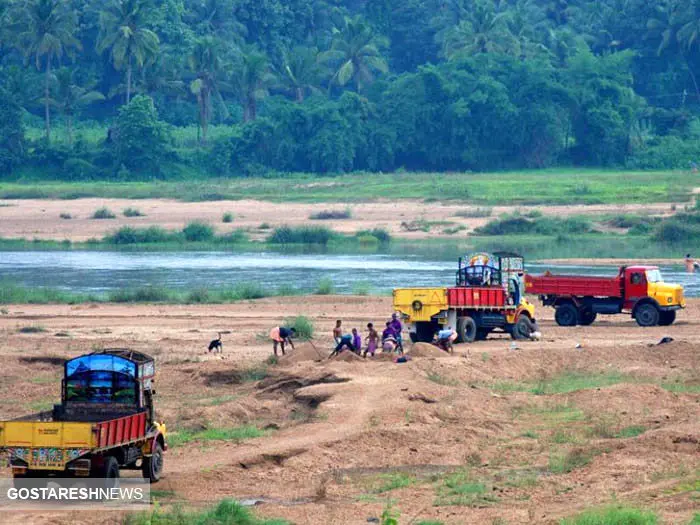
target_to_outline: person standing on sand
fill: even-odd
[[[398,318],[397,313],[393,313],[392,318],[390,322],[390,326],[394,333],[394,337],[396,340],[398,346],[403,353],[402,338],[402,324]]]
[[[342,330],[342,322],[341,320],[337,320],[335,326],[333,330],[333,339],[336,345],[338,345],[339,344],[341,340],[343,335]]]
[[[285,344],[288,342],[294,351],[295,348],[291,338],[296,334],[296,328],[276,327],[271,330],[270,335],[273,341],[273,351],[275,356],[278,356],[277,347],[278,349],[278,343],[281,347],[282,355],[286,355],[285,352]]]
[[[368,323],[367,326],[368,332],[368,336],[364,339],[367,343],[364,354],[365,358],[369,352],[373,358],[377,349],[379,340],[379,335],[375,329],[372,323]]]
[[[353,328],[352,330],[353,340],[353,346],[355,347],[355,351],[358,355],[361,353],[362,343],[362,339],[359,333],[358,332],[357,328]]]

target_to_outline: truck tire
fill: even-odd
[[[676,310],[671,310],[667,311],[660,311],[659,324],[661,326],[668,326],[674,323],[676,318]]]
[[[102,476],[105,481],[105,488],[109,489],[111,488],[118,487],[120,475],[119,464],[115,457],[111,456],[106,456],[102,469]]]
[[[472,317],[467,316],[458,318],[457,323],[457,332],[459,336],[459,342],[464,343],[471,343],[475,341],[477,336],[477,325]]]
[[[580,324],[584,326],[588,326],[592,324],[596,320],[597,316],[596,312],[594,312],[588,308],[584,308],[579,311],[578,318]]]
[[[160,442],[156,441],[153,448],[151,457],[143,457],[142,470],[143,477],[152,483],[159,482],[162,473],[163,463],[163,450]]]
[[[639,326],[646,327],[651,327],[656,326],[659,324],[661,312],[656,305],[649,303],[645,303],[637,307],[634,313],[635,318]]]
[[[559,326],[576,326],[578,323],[578,311],[574,305],[570,303],[565,303],[555,308],[555,320]]]
[[[529,318],[525,315],[521,315],[518,319],[515,324],[512,328],[510,332],[513,339],[518,340],[523,340],[530,339],[530,335],[535,331],[535,326]]]

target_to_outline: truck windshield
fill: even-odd
[[[663,282],[663,279],[661,274],[659,270],[655,269],[656,270],[647,270],[646,273],[647,281],[650,283],[654,283]]]

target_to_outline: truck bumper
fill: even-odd
[[[685,305],[674,305],[670,306],[659,306],[659,310],[664,311],[673,311],[680,310],[685,308]]]

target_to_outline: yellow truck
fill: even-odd
[[[518,254],[501,252],[492,254],[480,253],[459,259],[455,287],[407,288],[395,289],[393,293],[393,308],[400,313],[407,324],[412,342],[431,342],[440,328],[449,327],[457,332],[459,342],[471,342],[484,339],[493,331],[504,331],[516,339],[528,339],[538,330],[534,306],[524,297],[524,259]]]
[[[65,362],[61,402],[49,411],[0,422],[0,451],[8,455],[10,467],[16,484],[27,478],[80,477],[118,478],[120,469],[140,469],[147,480],[155,483],[160,479],[163,467],[163,452],[167,449],[165,425],[155,420],[153,401],[155,367],[153,358],[145,354],[125,349],[110,349],[81,356]]]

